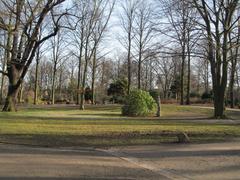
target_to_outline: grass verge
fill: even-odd
[[[177,142],[176,134],[180,132],[186,132],[190,137],[192,142],[209,142],[227,140],[240,137],[240,125],[237,123],[231,123],[227,121],[220,121],[213,122],[207,118],[211,116],[212,109],[203,109],[195,107],[191,107],[171,105],[163,105],[163,117],[159,118],[138,118],[122,117],[120,114],[120,106],[90,106],[84,111],[79,111],[78,107],[70,106],[64,106],[54,107],[48,106],[43,108],[25,108],[16,113],[0,113],[0,142],[46,146],[96,146],[94,147],[105,146],[134,145],[142,145],[157,144],[165,142]],[[234,112],[234,115],[240,117],[238,112]]]

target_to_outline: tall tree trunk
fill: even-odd
[[[128,52],[128,58],[127,56],[128,64],[128,81],[127,90],[128,94],[130,94],[131,84],[131,34],[129,35],[130,37],[129,37]]]
[[[3,111],[15,111],[17,110],[16,106],[17,100],[18,91],[23,79],[19,79],[21,75],[20,74],[23,69],[21,65],[11,63],[16,61],[21,55],[23,48],[23,39],[19,37],[20,17],[24,1],[19,1],[17,4],[16,12],[15,27],[15,31],[12,35],[9,31],[8,37],[12,39],[11,42],[12,46],[11,51],[11,58],[7,59],[7,75],[9,80],[8,91],[7,95],[3,109]],[[21,39],[22,40],[19,44],[19,42],[20,38]],[[10,44],[10,39],[9,42]],[[9,51],[10,47],[8,50]],[[9,54],[10,56],[10,51]]]
[[[81,89],[81,68],[82,64],[81,59],[82,55],[80,55],[79,57],[79,61],[78,64],[79,62],[78,67],[78,74],[77,89],[77,103],[75,104],[79,105],[80,103],[81,95],[81,91],[80,93]]]
[[[198,69],[197,82],[197,93],[200,94],[200,71],[199,73],[200,69]]]
[[[0,94],[0,104],[4,103],[3,102],[4,96],[4,88],[5,78],[5,74],[2,74],[1,81],[1,85],[0,89],[1,87]],[[6,67],[7,59],[5,55],[5,58],[3,64],[3,70],[5,73]]]
[[[22,103],[23,101],[23,90],[24,86],[23,88],[23,82],[20,86],[18,96],[18,103]]]
[[[148,71],[149,65],[150,64],[146,63],[145,68],[146,69],[145,72],[145,89],[144,87],[145,91],[147,91],[148,85]]]
[[[10,55],[11,43],[12,35],[10,30],[9,33],[8,31],[5,35],[6,41],[6,48],[4,54],[4,58],[3,69],[1,69],[5,72],[7,68],[7,62],[11,61],[10,60]],[[6,75],[2,74],[1,86],[0,97],[0,104],[4,103],[3,102],[4,97],[3,96],[4,92],[4,88],[5,76]],[[10,15],[9,24],[10,25],[12,21],[12,17],[11,16],[13,15]],[[6,37],[7,35],[7,39]]]
[[[81,94],[80,109],[80,110],[84,110],[85,108],[84,104],[85,102],[85,88],[87,72],[89,58],[88,55],[89,36],[86,40],[85,47],[85,60],[84,69],[82,83]]]
[[[208,60],[205,60],[205,72],[206,76],[205,83],[205,92],[209,93],[209,64]]]
[[[57,71],[56,66],[56,62],[54,65],[53,72],[52,83],[51,98],[51,104],[54,105],[55,103],[55,85],[56,71]]]
[[[185,71],[185,63],[186,55],[185,51],[186,47],[186,22],[184,21],[186,21],[183,17],[183,25],[182,40],[182,55],[181,70],[181,83],[180,87],[181,85],[180,89],[181,89],[180,91],[181,95],[180,104],[183,105],[184,103],[184,87]]]
[[[4,96],[3,98],[4,94],[4,86],[5,80],[5,76],[6,75],[2,74],[1,83],[0,97],[0,104],[3,104],[3,102]]]
[[[224,104],[225,98],[225,94],[227,83],[228,64],[227,59],[228,52],[227,49],[228,44],[227,41],[228,38],[227,33],[224,33],[224,39],[222,45],[222,47],[223,51],[220,50],[220,43],[221,45],[220,39],[221,38],[217,37],[218,41],[216,41],[216,46],[219,47],[215,49],[216,55],[216,64],[215,66],[215,61],[211,61],[211,68],[213,80],[214,103],[214,117],[217,118],[224,118],[225,116],[225,102]],[[210,59],[214,57],[214,55],[212,54]],[[222,62],[222,66],[221,64],[220,62]],[[217,33],[216,33],[217,35],[219,34]],[[209,42],[209,43],[213,44],[210,42]],[[213,52],[213,50],[210,51]]]
[[[232,66],[232,68],[230,78],[229,87],[230,101],[230,107],[233,108],[234,108],[234,85],[235,77],[234,76],[235,72],[232,71],[234,71],[233,68]]]
[[[85,108],[85,104],[84,106],[85,102],[85,84],[87,72],[87,63],[88,65],[87,61],[89,60],[85,60],[84,70],[83,75],[82,86],[81,91],[80,106],[80,110],[84,110]]]
[[[63,76],[62,78],[63,74],[63,68],[62,70],[63,67],[60,68],[59,82],[59,97],[62,98],[62,82]]]
[[[81,38],[81,42],[79,51],[78,64],[78,74],[77,89],[77,105],[79,105],[81,100],[81,68],[82,64],[83,48],[83,36],[84,38],[83,33],[83,28],[81,29],[82,31]]]
[[[236,80],[238,91],[240,88],[239,75],[237,70],[236,72]]]
[[[71,66],[71,73],[70,80],[71,88],[74,83],[74,68],[75,67]],[[75,97],[74,91],[72,91],[71,96],[70,102],[74,102],[74,95]],[[77,95],[78,95],[78,94],[77,93]],[[78,98],[78,97],[77,96],[77,98]]]
[[[152,90],[153,88],[153,73],[152,60],[150,60],[150,64],[149,75],[150,73],[149,77],[150,75],[149,80],[149,90]]]
[[[40,48],[38,48],[37,53],[36,59],[35,74],[34,90],[34,105],[37,105],[38,101],[38,84],[39,78],[38,74],[39,70],[40,53]]]
[[[96,62],[97,58],[96,60],[97,56],[96,58],[97,53],[96,55],[96,48],[94,51],[93,61],[92,74],[92,88],[91,86],[92,92],[92,104],[95,104],[95,82],[96,68]]]
[[[188,13],[187,8],[185,3],[183,3],[182,10],[182,21],[183,25],[181,35],[181,40],[182,56],[181,73],[181,92],[180,90],[181,95],[180,104],[183,105],[184,103],[184,87],[185,71],[185,67],[186,53],[186,49],[187,31],[188,17]]]
[[[180,93],[181,97],[180,96],[181,100],[180,98],[180,104],[183,105],[184,103],[184,83],[185,69],[185,47],[182,47],[182,56],[181,71],[181,80],[180,87],[181,85],[180,89]]]
[[[138,89],[141,89],[141,60],[142,62],[141,57],[139,57],[138,68]],[[141,56],[141,55],[140,54],[140,56]]]
[[[159,117],[161,116],[161,102],[160,93],[157,97],[157,115],[156,113],[157,117]]]
[[[229,86],[230,96],[230,107],[233,108],[234,108],[234,87],[235,79],[235,75],[238,59],[239,47],[238,45],[240,41],[240,21],[239,19],[238,34],[236,42],[235,52],[233,52],[233,47],[230,51],[231,57],[231,70]],[[231,33],[229,33],[229,39],[231,44],[232,44],[231,37]]]
[[[138,67],[138,89],[141,89],[141,74],[142,60],[142,48],[143,50],[142,43],[142,34],[141,32],[140,37],[139,44],[140,42],[139,47],[139,52]]]
[[[188,70],[187,85],[187,93],[186,98],[187,96],[186,103],[188,105],[190,105],[190,91],[191,75],[191,61],[190,46],[190,32],[188,32],[188,36],[187,49],[188,65]]]

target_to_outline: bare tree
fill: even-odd
[[[8,47],[3,47],[10,51],[11,56],[7,63],[7,72],[1,72],[9,78],[9,83],[8,92],[3,111],[16,111],[16,100],[19,89],[27,72],[29,67],[32,62],[35,55],[36,51],[40,44],[41,44],[48,39],[56,35],[59,29],[60,19],[67,13],[61,12],[55,13],[54,9],[66,0],[49,0],[39,1],[21,0],[7,1],[1,0],[1,7],[8,12],[8,16],[13,13],[13,22],[9,25],[5,20],[5,14],[0,16],[0,28],[6,32],[10,32],[12,41],[11,42],[12,46],[9,50]],[[53,26],[53,30],[48,34],[47,34],[40,39],[38,39],[39,30],[41,26],[49,15],[51,15],[51,19]]]
[[[38,103],[38,99],[39,83],[39,67],[40,61],[42,57],[43,51],[44,51],[42,47],[43,45],[42,43],[37,49],[36,54],[35,61],[36,59],[35,68],[35,75],[34,90],[34,105],[37,105]],[[42,32],[41,34],[42,28],[40,28],[39,37],[40,40],[41,38]]]
[[[83,110],[85,109],[84,105],[85,93],[85,89],[86,81],[88,66],[90,61],[93,57],[100,42],[101,41],[105,31],[106,31],[107,26],[113,11],[115,4],[116,0],[110,1],[112,0],[101,0],[97,1],[94,1],[90,7],[87,18],[85,34],[84,51],[84,61],[85,59],[83,72],[82,87],[80,109]],[[93,38],[95,28],[97,28],[98,34],[94,41],[92,41],[92,36]],[[98,25],[100,21],[100,26],[98,26]]]
[[[122,43],[126,47],[127,51],[127,58],[128,68],[127,66],[128,72],[128,93],[130,93],[132,77],[131,66],[132,62],[131,61],[132,48],[133,32],[133,24],[136,17],[136,9],[138,5],[138,1],[136,0],[124,0],[122,7],[123,11],[121,15],[121,19],[122,27],[126,34],[126,41]]]
[[[75,7],[74,11],[76,16],[75,18],[77,19],[76,28],[75,30],[70,32],[70,36],[69,38],[71,42],[70,44],[76,49],[76,53],[74,50],[74,54],[78,59],[78,68],[77,87],[77,104],[80,104],[81,95],[81,91],[82,71],[82,63],[84,52],[84,46],[86,35],[86,24],[88,20],[88,5],[88,1],[86,0],[78,1],[80,0],[75,0],[74,3],[74,7]]]
[[[138,55],[137,61],[138,63],[137,79],[138,81],[138,89],[141,89],[141,85],[142,67],[142,63],[145,59],[146,55],[148,49],[150,49],[150,44],[153,37],[154,24],[152,23],[153,15],[153,10],[151,6],[151,4],[147,3],[144,1],[140,1],[136,10],[136,15],[135,22],[133,26],[134,34],[135,34],[134,39],[134,43],[136,46],[136,51]],[[144,56],[145,53],[145,58]]]
[[[180,55],[181,59],[181,90],[180,97],[181,95],[180,104],[182,105],[184,104],[185,90],[184,92],[185,86],[185,78],[186,64],[187,66],[187,92],[186,96],[187,96],[186,104],[190,104],[190,84],[191,76],[190,78],[191,72],[191,52],[197,40],[196,35],[197,34],[194,30],[194,18],[196,14],[190,3],[186,0],[180,1],[173,0],[169,1],[165,0],[160,0],[161,4],[163,4],[163,12],[167,19],[167,23],[164,25],[163,29],[160,29],[160,32],[164,34],[171,39],[168,43],[172,45],[176,42],[180,47],[181,51]],[[187,64],[186,62],[187,59]]]
[[[230,62],[231,64],[230,71],[229,90],[230,98],[230,107],[233,108],[234,108],[234,87],[235,81],[236,71],[238,60],[239,53],[240,35],[240,18],[238,21],[238,26],[235,27],[237,28],[233,28],[233,31],[229,33],[229,37],[230,45],[232,48],[230,50]],[[239,9],[237,14],[238,16],[240,15],[240,11]]]
[[[64,54],[64,50],[66,47],[66,43],[65,45],[64,39],[63,32],[59,32],[56,36],[52,38],[50,44],[51,42],[52,53],[52,57],[53,69],[52,74],[53,72],[52,78],[52,82],[51,97],[51,101],[53,105],[55,102],[55,95],[56,81],[56,77],[57,75],[58,65],[60,68],[63,63],[63,61],[67,59],[68,55],[69,54]]]
[[[173,72],[174,68],[174,58],[170,57],[164,57],[162,58],[156,59],[154,62],[154,68],[153,68],[158,78],[157,83],[158,81],[159,86],[162,88],[163,96],[164,99],[168,99],[170,93],[169,93],[173,80],[174,76]]]
[[[229,40],[229,34],[232,30],[235,25],[238,21],[240,17],[234,18],[234,14],[236,10],[238,4],[238,0],[223,1],[209,0],[210,1],[204,0],[199,1],[197,0],[192,0],[194,6],[198,11],[199,14],[203,21],[200,21],[199,24],[203,29],[205,33],[208,44],[208,59],[210,63],[211,69],[213,87],[214,101],[214,118],[220,118],[224,117],[224,102],[228,76],[228,64],[229,66],[228,56],[229,52],[232,47]]]

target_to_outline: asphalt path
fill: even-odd
[[[108,149],[107,151],[113,155],[120,157],[125,160],[132,163],[147,169],[152,170],[152,172],[158,173],[170,179],[183,179],[190,180],[188,179],[198,180],[196,179],[203,180],[229,180],[240,179],[240,141],[236,141],[234,142],[217,143],[205,144],[174,144],[155,146],[137,146],[117,148]]]
[[[29,147],[17,145],[8,145],[0,144],[0,179],[4,180],[72,180],[83,179],[110,180],[116,180],[151,179],[167,179],[167,178],[150,170],[121,159],[101,150],[97,150],[90,148],[63,148],[65,149],[60,148],[56,149],[52,148],[47,148]]]
[[[204,144],[164,144],[156,146],[135,146],[125,147],[105,148],[101,149],[73,147],[74,148],[50,148],[32,147],[17,145],[0,144],[0,179],[9,180],[53,180],[58,179],[62,180],[89,179],[105,179],[120,180],[144,179],[148,180],[163,179],[212,179],[210,180],[240,179],[240,141],[233,142],[218,143]]]

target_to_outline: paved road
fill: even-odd
[[[236,142],[223,143],[201,144],[175,144],[156,146],[141,146],[117,148],[113,148],[108,150],[108,152],[120,157],[125,160],[152,171],[166,176],[171,179],[178,179],[211,180],[227,180],[240,179],[240,141]]]
[[[46,148],[37,148],[14,145],[8,145],[0,144],[0,179],[13,180],[53,180],[58,179],[62,180],[81,179],[111,179],[115,180],[122,179],[126,180],[131,179],[144,179],[148,180],[161,179],[209,179],[213,180],[230,179],[240,179],[240,142],[231,142],[227,143],[199,144],[167,144],[156,146],[135,146],[105,149],[77,148],[60,149]]]
[[[75,149],[77,150],[66,149],[34,148],[21,146],[0,144],[0,180],[58,180],[56,179],[64,180],[90,179],[103,180],[118,180],[147,179],[167,179],[167,178],[151,171],[119,158],[111,155],[105,152],[92,149]]]

